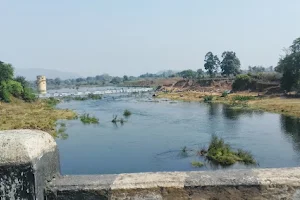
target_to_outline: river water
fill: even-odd
[[[99,118],[99,125],[83,125],[80,120],[65,121],[67,129],[68,139],[57,139],[60,155],[62,174],[101,174],[168,171],[214,170],[223,168],[207,161],[202,157],[197,156],[196,150],[207,147],[212,135],[215,134],[221,137],[234,148],[241,148],[251,152],[260,166],[245,166],[238,163],[225,169],[260,167],[268,168],[277,167],[289,167],[300,166],[300,120],[276,114],[254,111],[240,111],[232,110],[221,104],[215,104],[179,102],[168,101],[163,99],[152,99],[150,92],[141,94],[115,94],[105,95],[102,100],[75,101],[59,103],[58,107],[72,109],[80,114],[89,113]],[[119,123],[116,125],[111,122],[114,114],[121,117],[125,109],[131,110],[132,114],[123,125]],[[191,161],[201,161],[205,163],[203,167],[198,169],[191,166]],[[183,147],[187,147],[187,153],[180,152]]]

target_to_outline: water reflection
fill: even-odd
[[[281,129],[292,139],[294,143],[293,144],[298,148],[296,149],[300,150],[300,118],[298,118],[287,116],[281,115],[280,119],[281,125]]]
[[[227,105],[223,105],[223,107],[222,112],[224,117],[231,120],[238,120],[240,116],[246,116],[244,115],[251,117],[254,115],[262,115],[263,113],[263,111],[257,111],[248,109],[240,108],[232,108],[231,106]]]
[[[212,103],[207,103],[209,110],[208,108],[208,112],[209,116],[214,117],[218,115],[218,111],[220,110],[220,106],[222,106],[220,104]]]

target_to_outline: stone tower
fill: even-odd
[[[41,75],[39,76],[37,76],[37,84],[38,90],[40,94],[45,94],[47,93],[46,82],[46,77]]]

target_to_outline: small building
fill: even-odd
[[[46,80],[46,76],[40,75],[38,76],[37,77],[37,82],[38,92],[41,94],[45,94],[47,93]]]

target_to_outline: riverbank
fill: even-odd
[[[287,115],[289,116],[300,117],[300,99],[296,98],[273,97],[271,96],[258,96],[258,93],[254,93],[242,92],[230,94],[225,97],[220,97],[223,95],[220,93],[203,92],[191,91],[187,91],[183,92],[159,92],[157,95],[158,98],[167,98],[172,100],[189,101],[197,101],[202,102],[204,101],[204,97],[209,96],[213,96],[211,102],[216,103],[222,103],[230,105],[236,109],[251,109],[260,110]],[[246,97],[251,97],[242,100],[238,97]]]
[[[70,110],[64,110],[56,109],[45,100],[38,100],[32,103],[26,103],[20,100],[15,99],[10,103],[4,103],[0,102],[0,130],[21,129],[36,129],[45,131],[49,133],[53,136],[57,136],[56,126],[57,120],[66,119],[72,119],[76,117],[76,113]]]

